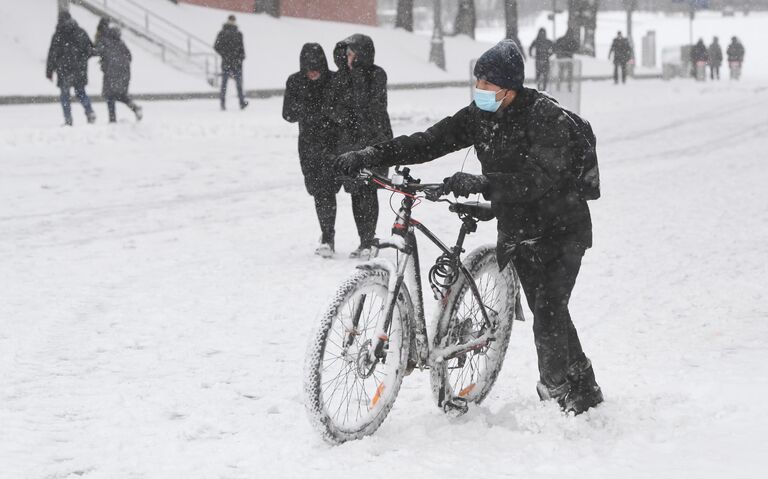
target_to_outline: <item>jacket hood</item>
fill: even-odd
[[[333,55],[336,66],[340,69],[347,69],[347,63],[346,50],[349,48],[354,51],[357,55],[353,65],[357,67],[373,66],[375,59],[375,49],[373,40],[369,36],[362,34],[354,34],[349,37],[337,43],[334,49]]]
[[[236,31],[238,30],[238,26],[236,24],[227,22],[228,23],[224,23],[223,28],[223,30],[229,30]]]
[[[300,55],[300,70],[305,73],[312,70],[323,72],[323,73],[328,71],[328,63],[322,46],[316,43],[307,43],[303,45]]]
[[[539,33],[538,31],[537,39],[546,39],[546,31],[544,28],[540,28]]]

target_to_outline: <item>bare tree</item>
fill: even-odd
[[[474,39],[475,37],[476,16],[476,12],[474,0],[458,0],[458,9],[455,23],[454,24],[454,35],[465,34]]]
[[[413,32],[413,24],[414,20],[413,16],[414,0],[397,0],[397,8],[395,28],[402,28],[409,32]]]
[[[521,52],[525,52],[519,39],[518,28],[518,0],[504,0],[504,4],[506,23],[506,38],[514,41],[519,48]]]

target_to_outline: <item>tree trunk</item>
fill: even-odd
[[[454,24],[454,35],[465,34],[475,39],[476,14],[474,0],[458,0],[458,10],[455,23]]]
[[[69,0],[58,0],[58,11],[61,12],[68,11],[69,7]]]
[[[413,14],[414,0],[398,0],[396,17],[395,28],[402,28],[409,32],[413,32]]]
[[[525,57],[524,49],[519,39],[518,28],[518,4],[517,0],[504,0],[504,4],[506,23],[506,38],[513,40]]]

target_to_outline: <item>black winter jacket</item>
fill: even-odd
[[[535,90],[523,88],[509,108],[495,113],[488,113],[471,104],[450,117],[445,118],[424,132],[398,138],[375,146],[382,166],[423,163],[474,144],[484,175],[488,177],[490,185],[485,195],[491,202],[498,220],[499,264],[504,267],[508,259],[509,246],[539,239],[558,239],[576,242],[585,248],[591,247],[592,238],[590,213],[586,201],[578,195],[571,169],[573,150],[570,121],[563,113],[561,108],[547,96]]]
[[[736,41],[730,44],[727,49],[728,62],[743,62],[745,54],[745,48],[740,42]]]
[[[214,50],[222,57],[222,70],[226,72],[236,72],[241,70],[245,55],[243,36],[236,25],[227,23],[218,34],[214,44]]]
[[[128,48],[121,38],[120,29],[113,27],[103,30],[98,36],[98,40],[95,47],[97,55],[101,56],[101,69],[103,73],[103,86],[102,93],[104,97],[111,97],[127,95],[130,81],[131,73],[130,65],[132,60],[131,54]]]
[[[627,64],[633,57],[632,47],[627,37],[618,37],[613,40],[609,53],[609,57],[613,54],[613,60],[615,64]]]
[[[708,47],[709,62],[711,66],[720,67],[722,63],[723,59],[723,54],[722,49],[719,43],[714,42]]]
[[[93,45],[87,33],[77,24],[75,20],[70,18],[59,23],[52,38],[47,59],[46,77],[51,78],[55,71],[57,78],[57,85],[62,88],[83,87],[88,84],[88,59],[93,55]]]
[[[535,51],[535,58],[537,63],[548,63],[554,52],[554,43],[546,37],[546,33],[541,31],[529,48],[529,56],[533,56]]]
[[[306,188],[310,195],[339,192],[340,187],[332,164],[337,146],[338,132],[328,117],[323,113],[322,109],[328,89],[331,83],[333,74],[329,71],[325,54],[321,46],[315,43],[308,43],[303,46],[300,56],[300,71],[291,75],[287,80],[283,108],[283,117],[286,121],[299,124],[299,157]],[[314,81],[307,78],[307,72],[312,70],[320,72],[321,77]]]
[[[387,108],[387,75],[383,69],[374,64],[375,51],[372,39],[366,35],[356,34],[336,44],[333,55],[338,69],[331,83],[331,87],[324,106],[324,111],[340,130],[340,136],[337,152],[342,153],[362,148],[392,138],[392,131]],[[357,56],[352,70],[348,69],[346,54],[347,47],[356,52]]]

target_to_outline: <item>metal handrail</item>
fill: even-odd
[[[161,48],[160,54],[163,62],[170,61],[167,57],[167,52],[180,59],[186,59],[187,64],[194,65],[196,70],[204,72],[209,83],[215,85],[217,81],[219,70],[219,58],[210,45],[200,38],[132,0],[120,0],[120,5],[129,4],[139,12],[129,12],[124,9],[116,10],[113,2],[111,6],[109,0],[76,0],[72,3],[78,3],[84,6],[89,4],[94,13],[100,11],[124,27]],[[160,28],[150,29],[150,19],[154,20],[154,25],[160,24]],[[137,14],[143,17],[143,24],[136,18]],[[197,48],[193,52],[193,42]],[[180,46],[181,41],[186,44]]]

